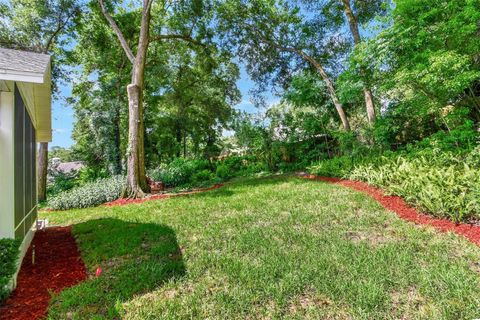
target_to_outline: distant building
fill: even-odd
[[[51,161],[49,170],[53,172],[59,173],[67,175],[74,175],[79,172],[79,171],[85,167],[85,165],[82,161],[64,162],[62,163],[60,159],[58,158],[53,158]]]

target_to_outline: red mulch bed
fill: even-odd
[[[103,204],[105,206],[119,206],[131,204],[136,203],[142,203],[148,201],[165,199],[173,197],[188,195],[212,190],[217,189],[223,186],[223,184],[216,184],[213,186],[208,188],[198,189],[186,192],[167,194],[162,194],[152,195],[148,197],[137,199],[133,199],[125,198],[119,199]]]
[[[480,246],[480,226],[464,223],[455,223],[446,219],[435,218],[421,213],[407,204],[401,197],[385,195],[383,191],[360,181],[344,180],[336,178],[314,176],[314,175],[303,176],[308,179],[317,180],[337,184],[354,189],[367,194],[380,203],[383,207],[396,213],[402,219],[413,222],[420,225],[429,225],[440,231],[445,232],[451,231],[465,237],[472,242],[479,246]]]
[[[74,238],[71,233],[71,227],[52,227],[41,231],[37,231],[31,245],[26,254],[21,267],[18,277],[17,288],[7,300],[0,308],[0,320],[27,320],[40,319],[46,316],[47,311],[52,292],[57,293],[66,288],[74,285],[86,279],[87,275],[85,266],[81,258]],[[32,248],[35,244],[35,264],[32,266]]]

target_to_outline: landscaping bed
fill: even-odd
[[[155,194],[149,195],[144,198],[133,199],[129,198],[122,198],[102,204],[105,206],[115,206],[126,205],[136,203],[142,203],[148,201],[164,199],[198,193],[212,190],[217,189],[223,186],[223,184],[216,184],[208,188],[193,189],[193,190],[175,193],[169,193]]]
[[[455,223],[446,219],[435,218],[421,213],[417,210],[406,203],[401,197],[385,195],[383,191],[360,181],[347,180],[329,177],[321,177],[313,175],[306,175],[306,179],[318,180],[341,185],[367,194],[384,206],[385,208],[394,212],[403,219],[409,221],[422,225],[428,225],[432,226],[438,230],[444,232],[453,232],[463,236],[472,242],[480,246],[480,224]]]
[[[86,270],[81,258],[74,239],[72,236],[70,227],[55,227],[53,228],[48,228],[43,231],[37,231],[31,245],[26,254],[19,273],[17,281],[17,287],[3,305],[0,306],[0,320],[31,320],[43,318],[46,314],[52,295],[58,294],[63,289],[77,284],[87,277]]]

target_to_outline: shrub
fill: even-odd
[[[480,168],[480,148],[478,144],[479,135],[468,121],[460,126],[448,133],[439,132],[419,142],[407,145],[405,149],[396,152],[388,151],[380,155],[373,153],[354,156],[344,156],[322,161],[309,167],[310,172],[317,175],[347,178],[364,181],[372,185],[380,187],[391,193],[402,197],[408,202],[435,216],[448,218],[456,222],[480,218],[480,176],[478,172]]]
[[[225,180],[230,178],[233,177],[233,172],[231,172],[229,168],[226,164],[222,163],[223,164],[218,165],[216,170],[216,174],[220,179]]]
[[[227,167],[230,173],[230,176],[234,176],[239,175],[239,173],[247,162],[248,162],[248,157],[240,156],[232,156],[227,158],[221,162],[223,165]]]
[[[191,180],[192,184],[198,186],[196,185],[201,185],[206,182],[214,180],[216,176],[215,175],[214,173],[207,169],[204,169],[204,170],[194,173]]]
[[[51,180],[48,185],[47,187],[47,191],[49,196],[53,196],[62,192],[69,190],[73,188],[77,185],[76,179],[75,177],[61,172],[58,172],[54,175],[52,175]]]
[[[166,165],[164,164],[154,169],[149,171],[148,176],[152,179],[156,181],[160,181],[164,183],[167,187],[175,187],[189,185],[193,183],[194,177],[195,174],[202,171],[209,171],[210,163],[206,160],[201,160],[195,159],[193,160],[181,158],[178,158]],[[197,177],[198,180],[201,177]]]
[[[268,169],[265,163],[258,161],[255,156],[232,156],[220,162],[217,166],[217,171],[216,173],[218,177],[225,180],[226,179],[239,176],[249,176],[263,171],[267,171]]]
[[[113,177],[101,179],[94,182],[89,182],[79,187],[61,193],[49,199],[47,207],[48,207],[54,210],[65,210],[75,208],[83,208],[95,206],[118,199],[121,195],[125,185],[125,178],[122,176],[115,176]]]
[[[470,150],[477,146],[480,138],[480,134],[475,128],[472,121],[465,121],[465,123],[448,132],[440,131],[434,134],[414,145],[409,146],[410,149],[418,149],[422,148],[431,149],[439,149],[445,151],[451,151],[458,152],[458,150]]]
[[[20,241],[12,239],[0,239],[0,302],[7,298],[10,292],[9,291],[8,285],[12,277],[15,272],[19,253],[19,249]]]
[[[348,176],[352,179],[361,180],[373,185],[381,187],[393,194],[401,196],[407,201],[436,216],[448,218],[456,222],[480,218],[480,174],[478,176],[479,164],[478,150],[467,157],[461,157],[455,158],[452,154],[438,155],[434,158],[421,156],[416,158],[399,156],[395,159],[384,157],[381,164],[369,164],[356,166]]]
[[[327,160],[321,161],[313,165],[308,168],[311,173],[322,176],[335,177],[343,177],[347,174],[352,171],[356,162],[361,162],[360,158],[356,159],[350,156],[340,156],[342,157],[337,157]]]
[[[300,162],[298,163],[282,163],[278,164],[277,169],[279,172],[284,173],[293,172],[295,171],[304,169],[306,166],[304,163]]]

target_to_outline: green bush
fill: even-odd
[[[296,162],[292,163],[282,163],[278,164],[277,168],[278,172],[283,173],[293,172],[296,171],[305,169],[306,166],[305,163],[301,162]]]
[[[338,157],[315,164],[310,167],[310,172],[317,175],[339,177],[363,181],[369,184],[383,188],[389,193],[403,197],[406,201],[435,216],[451,219],[456,222],[480,218],[480,177],[478,173],[480,169],[480,146],[469,152],[455,153],[436,148],[421,149],[418,145],[399,152],[388,152],[381,156],[347,157]]]
[[[395,159],[385,157],[382,164],[370,164],[356,166],[348,176],[351,179],[360,180],[385,189],[391,193],[402,197],[407,201],[436,216],[448,218],[456,222],[480,218],[480,177],[479,173],[480,152],[475,151],[468,157],[456,157],[451,154],[438,154],[434,157],[426,157],[422,156],[415,158],[400,156]]]
[[[354,158],[349,156],[343,156],[337,157],[331,159],[318,162],[309,167],[309,171],[314,174],[322,176],[335,177],[342,177],[352,170],[354,166]]]
[[[211,163],[206,160],[191,160],[182,158],[178,158],[168,164],[163,164],[156,168],[148,172],[148,176],[155,181],[162,181],[168,187],[180,188],[191,187],[196,187],[203,186],[232,178],[238,176],[249,176],[266,170],[265,164],[257,160],[255,156],[232,156],[216,163]]]
[[[79,187],[61,193],[49,199],[46,207],[56,210],[64,210],[76,208],[83,208],[95,206],[118,199],[121,195],[125,186],[125,178],[122,176],[115,176],[113,177],[101,179],[94,182],[89,182]]]
[[[222,161],[217,164],[217,169],[216,173],[219,178],[225,180],[233,177],[242,176],[249,176],[263,171],[267,171],[268,169],[265,163],[258,161],[255,156],[232,156]]]
[[[236,176],[242,169],[247,162],[248,161],[248,157],[238,156],[231,156],[222,161],[221,164],[225,165],[228,169],[230,173],[230,176]]]
[[[19,249],[20,241],[12,239],[0,239],[0,302],[7,298],[10,292],[7,286],[16,270],[16,267],[19,253]]]
[[[192,175],[192,184],[195,185],[201,185],[206,182],[214,180],[216,178],[215,174],[211,171],[207,169],[204,169],[204,170],[197,172]]]
[[[153,169],[148,172],[148,176],[155,181],[160,181],[164,183],[167,187],[176,187],[188,185],[192,184],[194,179],[194,175],[199,172],[206,170],[212,172],[209,170],[210,164],[207,160],[192,160],[181,158],[177,158],[167,165],[163,164],[157,168]]]
[[[47,189],[47,193],[49,197],[54,196],[62,192],[67,191],[74,188],[77,184],[75,176],[70,176],[72,175],[61,173],[63,172],[58,172],[53,176],[52,181],[48,183]]]
[[[216,174],[220,179],[225,180],[230,178],[233,177],[234,172],[230,171],[229,166],[223,163],[219,165],[218,165],[216,170]]]
[[[250,162],[250,161],[244,166],[243,170],[241,170],[242,175],[248,176],[251,175],[262,172],[268,171],[268,166],[263,162]]]
[[[477,131],[472,121],[466,121],[462,124],[449,132],[440,131],[424,139],[416,144],[409,145],[407,149],[439,149],[445,151],[449,151],[458,153],[459,150],[470,150],[477,146],[480,138],[479,130]]]

